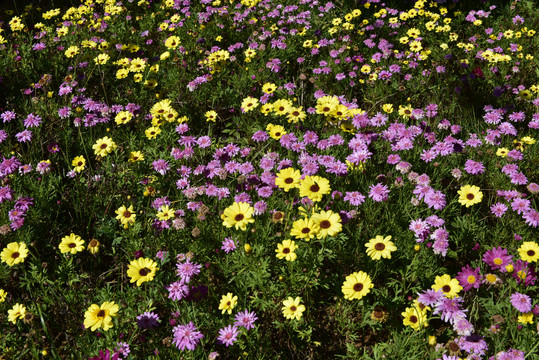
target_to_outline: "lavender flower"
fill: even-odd
[[[204,336],[195,326],[192,321],[187,324],[175,326],[173,330],[173,342],[179,350],[195,350],[199,342]]]

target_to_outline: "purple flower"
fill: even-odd
[[[222,245],[221,249],[225,251],[225,253],[228,253],[236,249],[236,245],[233,238],[225,238],[223,242],[222,241]]]
[[[523,283],[527,286],[535,284],[536,274],[533,268],[528,265],[531,265],[527,262],[519,259],[513,264],[514,268],[512,275],[512,277],[516,279],[518,284]]]
[[[254,328],[254,323],[258,318],[255,312],[249,312],[247,309],[242,312],[237,313],[235,316],[235,320],[234,325],[243,327],[247,330]]]
[[[239,333],[238,327],[235,325],[230,325],[228,326],[223,328],[219,330],[219,334],[217,338],[220,342],[228,347],[228,346],[233,345],[233,344],[237,339],[237,337]]]
[[[158,315],[152,312],[144,312],[144,313],[137,316],[137,324],[139,328],[146,329],[152,329],[158,326],[159,326],[160,320]]]
[[[183,350],[187,349],[190,350],[194,350],[197,346],[199,342],[204,336],[194,325],[192,321],[187,324],[183,325],[177,325],[173,330],[173,342],[179,350]]]
[[[468,291],[472,288],[478,289],[481,282],[480,269],[479,267],[473,269],[468,265],[465,267],[463,267],[461,273],[460,271],[456,277],[457,281],[458,280],[464,291]]]
[[[503,249],[500,247],[497,248],[495,247],[486,252],[483,257],[483,261],[490,266],[492,270],[498,269],[505,272],[505,266],[509,264],[513,256],[508,254],[507,249]]]
[[[441,289],[437,290],[432,289],[428,289],[423,292],[418,294],[419,295],[417,300],[421,303],[427,306],[433,306],[435,305],[443,299],[444,299],[444,294],[442,290]]]
[[[169,163],[166,161],[162,159],[160,159],[152,162],[152,166],[155,171],[162,175],[165,175],[166,173],[170,168]]]
[[[532,299],[527,295],[516,292],[510,296],[510,299],[511,303],[515,308],[516,309],[522,313],[526,313],[531,311],[532,309]]]
[[[387,201],[389,192],[390,192],[387,186],[382,184],[383,183],[379,183],[375,185],[371,185],[369,189],[369,196],[373,201],[378,202]]]
[[[171,300],[177,301],[181,300],[187,296],[189,292],[189,286],[185,283],[182,281],[177,281],[175,282],[170,284],[167,288],[167,289],[169,293],[168,298],[173,299]]]
[[[188,259],[186,262],[177,264],[177,268],[176,272],[177,274],[186,284],[190,282],[191,277],[199,273],[202,266],[198,264],[192,263]]]
[[[444,297],[436,304],[436,308],[434,309],[433,314],[441,314],[441,319],[446,322],[454,324],[455,320],[464,318],[466,317],[465,312],[468,310],[462,310],[460,304],[464,300],[459,296],[449,299]]]
[[[489,350],[486,342],[481,336],[476,334],[471,334],[473,335],[458,338],[455,342],[459,345],[460,349],[465,351],[470,354],[484,355],[486,350]]]
[[[514,349],[511,349],[507,351],[508,352],[503,351],[496,354],[495,359],[498,360],[524,360],[525,358],[525,352]]]
[[[20,142],[26,142],[31,141],[32,137],[32,132],[28,130],[23,130],[25,131],[20,132],[15,135],[16,139]]]
[[[481,162],[477,162],[470,159],[468,159],[465,164],[464,170],[468,173],[473,175],[480,174],[484,173],[485,169],[485,168]]]
[[[508,209],[509,208],[505,205],[499,202],[493,205],[492,205],[490,209],[493,214],[497,217],[502,217]]]
[[[42,120],[38,115],[35,115],[32,113],[27,116],[27,117],[24,121],[24,125],[26,128],[33,127],[37,127],[42,123],[41,119]]]
[[[467,336],[471,335],[474,330],[473,326],[467,319],[463,318],[455,318],[453,325],[454,332],[455,330],[459,336]]]
[[[352,192],[346,192],[345,196],[343,197],[344,201],[348,201],[351,205],[358,206],[362,204],[364,202],[365,198],[360,192],[354,191]]]

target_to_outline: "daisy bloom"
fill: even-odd
[[[521,259],[528,262],[532,263],[533,262],[537,262],[539,259],[539,246],[536,242],[528,241],[527,241],[522,243],[522,244],[518,249],[519,254]]]
[[[228,314],[231,314],[233,309],[236,305],[237,303],[238,297],[233,295],[232,293],[226,293],[228,294],[222,296],[219,306],[219,310],[222,310],[222,314],[223,314],[228,311]]]
[[[320,230],[318,231],[317,236],[318,239],[324,238],[328,236],[334,236],[338,234],[342,229],[341,218],[339,214],[329,210],[327,211],[322,211],[318,213],[313,214],[312,218],[319,227]]]
[[[366,253],[374,260],[380,260],[381,257],[389,259],[391,258],[391,252],[398,250],[394,243],[390,241],[393,236],[388,236],[384,238],[383,236],[377,234],[376,238],[370,239],[368,243],[364,245],[367,247]]]
[[[127,229],[129,225],[133,225],[135,221],[136,215],[133,209],[132,205],[127,208],[123,205],[122,206],[114,212],[117,214],[116,219],[120,221],[120,222],[124,227],[124,229]]]
[[[128,124],[133,117],[133,115],[128,111],[120,111],[115,117],[115,122],[119,125]]]
[[[8,320],[14,324],[16,324],[17,320],[19,319],[23,319],[26,314],[26,307],[21,304],[17,303],[13,306],[13,308],[9,310],[8,311]]]
[[[358,271],[360,272],[355,272],[347,276],[345,281],[342,286],[342,291],[344,295],[345,299],[351,300],[356,299],[360,299],[369,293],[371,288],[374,286],[368,274],[362,271]]]
[[[465,185],[458,191],[459,196],[459,200],[458,200],[460,204],[469,207],[476,204],[481,202],[483,197],[483,193],[481,192],[479,187],[475,186]]]
[[[282,309],[284,317],[288,319],[293,319],[300,320],[302,316],[302,314],[305,310],[306,309],[304,305],[300,304],[301,300],[300,296],[295,298],[295,299],[291,297],[288,297],[288,299],[283,301],[283,305]]]
[[[76,172],[80,172],[84,170],[85,168],[86,161],[82,155],[75,157],[72,162],[72,166],[74,166],[74,169],[72,169]]]
[[[92,147],[94,150],[95,155],[98,156],[104,157],[116,149],[117,146],[112,139],[106,136],[102,138],[97,140],[97,141]]]
[[[295,237],[300,239],[304,239],[308,241],[316,236],[320,229],[318,224],[313,219],[306,218],[302,219],[296,220],[293,224],[290,234]]]
[[[104,331],[108,331],[112,326],[112,317],[117,315],[119,309],[118,305],[113,302],[108,302],[108,301],[101,304],[100,306],[96,304],[92,304],[85,313],[84,325],[86,329],[90,328],[92,332],[100,328]]]
[[[327,179],[317,176],[306,176],[300,183],[299,187],[300,189],[300,197],[307,197],[314,202],[317,202],[322,200],[323,195],[330,193],[331,190],[329,182]]]
[[[59,248],[62,254],[63,253],[68,253],[75,254],[78,252],[82,251],[84,248],[83,243],[84,245],[84,240],[82,240],[80,236],[73,233],[72,233],[68,236],[66,236],[61,239],[61,243],[59,244]]]
[[[0,289],[0,303],[4,302],[7,296],[7,292],[3,289]]]
[[[228,228],[235,227],[236,230],[240,229],[245,232],[246,226],[249,223],[253,223],[254,219],[252,217],[254,210],[248,203],[242,202],[234,202],[232,205],[225,209],[221,217],[223,221],[223,225]]]
[[[99,250],[99,246],[101,245],[97,239],[92,239],[89,243],[87,249],[91,254],[96,254]]]
[[[16,264],[23,262],[28,255],[28,250],[26,244],[22,242],[12,242],[7,245],[3,250],[0,256],[1,260],[11,267]]]
[[[145,130],[145,136],[149,139],[154,139],[161,133],[161,129],[158,127],[153,126]]]
[[[288,261],[294,261],[297,257],[296,253],[294,252],[297,248],[295,242],[289,239],[287,239],[282,242],[282,243],[277,245],[277,249],[274,251],[278,254],[276,254],[276,257],[280,259],[285,259]]]
[[[445,296],[450,299],[456,297],[463,288],[459,283],[458,279],[451,279],[450,275],[446,274],[442,276],[437,276],[435,279],[435,284],[431,286],[432,289],[437,290],[441,289]]]
[[[275,181],[275,185],[287,192],[291,189],[296,188],[299,186],[301,175],[300,171],[292,168],[287,168],[279,171],[276,176]]]
[[[524,313],[518,316],[518,319],[517,319],[520,324],[532,324],[533,322],[533,312],[526,312],[528,313]]]
[[[130,281],[131,283],[136,282],[137,286],[141,286],[142,283],[153,280],[155,273],[158,269],[156,262],[151,259],[145,258],[139,258],[130,262],[128,267],[127,274],[131,279]]]
[[[283,127],[279,125],[268,124],[267,128],[266,129],[268,132],[269,136],[275,140],[279,140],[281,137],[287,133]]]
[[[247,98],[243,99],[241,106],[241,109],[246,113],[254,109],[258,106],[259,102],[258,100],[252,97],[248,96]]]
[[[144,156],[142,152],[138,151],[132,151],[134,152],[130,152],[128,159],[129,162],[133,163],[144,160]]]
[[[206,117],[206,121],[209,121],[216,122],[217,117],[218,115],[216,111],[210,110],[211,111],[207,111],[204,115]]]
[[[423,309],[423,310],[415,306],[409,307],[403,312],[401,314],[403,317],[403,325],[412,327],[415,331],[420,330],[421,326],[426,327],[428,326],[426,308]]]

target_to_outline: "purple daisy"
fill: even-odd
[[[221,249],[225,251],[225,253],[228,253],[236,249],[236,245],[233,238],[225,238],[223,242],[222,241],[222,245]]]
[[[497,248],[495,247],[486,252],[483,257],[483,261],[488,264],[491,268],[493,270],[497,269],[503,271],[505,270],[505,266],[509,264],[513,256],[508,254],[507,249],[503,249],[500,247]]]
[[[228,347],[228,346],[233,345],[233,344],[237,339],[237,337],[239,333],[238,327],[235,325],[230,325],[228,326],[223,328],[219,330],[219,334],[217,338],[220,342]]]
[[[532,309],[532,299],[527,295],[516,292],[510,296],[511,303],[516,309],[522,313],[526,313],[531,311]]]
[[[457,281],[458,280],[464,291],[468,291],[472,288],[478,289],[481,283],[480,268],[478,267],[474,269],[467,265],[463,267],[461,273],[460,271],[456,277]]]
[[[194,350],[197,346],[199,342],[204,336],[196,327],[192,321],[187,324],[183,325],[177,325],[173,330],[173,342],[179,350],[183,350],[187,349],[190,350]]]
[[[374,200],[372,201],[378,202],[387,201],[389,192],[390,192],[387,186],[382,184],[383,183],[379,183],[375,185],[371,185],[369,189],[369,197]]]
[[[160,321],[159,317],[156,313],[152,312],[144,312],[144,313],[137,316],[137,324],[139,328],[146,329],[152,329],[158,326],[159,326]]]
[[[444,297],[443,291],[440,289],[441,290],[428,289],[423,292],[418,294],[419,295],[417,300],[421,303],[427,306],[433,306],[440,302]]]
[[[247,309],[242,312],[237,313],[235,316],[235,320],[234,325],[243,327],[248,330],[252,328],[254,328],[254,323],[258,318],[255,312],[249,312]]]
[[[462,310],[460,304],[464,300],[458,296],[451,299],[443,297],[437,304],[432,314],[441,314],[441,319],[446,322],[454,324],[455,320],[465,318],[466,314],[464,313],[468,310]]]

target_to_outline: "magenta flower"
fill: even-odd
[[[247,309],[235,315],[235,320],[234,325],[243,327],[247,330],[254,328],[254,324],[258,317],[257,317],[255,312],[249,312]]]
[[[478,289],[481,283],[480,268],[478,267],[474,269],[468,265],[465,267],[463,267],[461,273],[460,271],[456,277],[457,281],[458,280],[464,291],[468,291],[472,288]]]
[[[500,247],[496,248],[494,247],[486,252],[483,257],[483,261],[490,266],[492,270],[497,270],[505,271],[505,266],[509,264],[513,256],[508,254],[507,249],[503,249]]]
[[[383,183],[379,183],[375,185],[371,185],[369,189],[369,196],[373,201],[378,202],[387,201],[389,192],[390,192],[387,186],[382,184]]]
[[[239,333],[238,327],[235,325],[230,325],[228,326],[223,328],[219,330],[219,334],[217,338],[220,342],[228,347],[228,346],[233,345],[233,344],[237,339],[237,337]]]
[[[199,342],[204,336],[194,325],[193,322],[189,322],[188,324],[175,326],[173,330],[173,342],[179,350],[183,350],[187,349],[190,350],[194,350],[197,346]]]
[[[532,299],[527,295],[516,292],[510,296],[510,299],[511,303],[519,312],[524,313],[530,312],[532,309]]]

